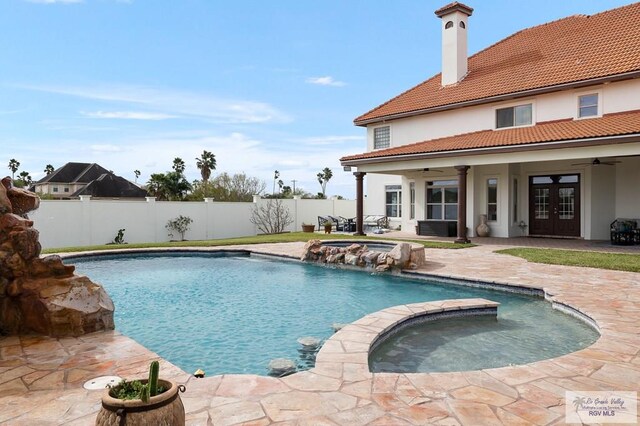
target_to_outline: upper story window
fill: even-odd
[[[598,93],[584,95],[579,97],[578,117],[581,118],[585,117],[598,116]]]
[[[532,125],[532,104],[526,104],[512,107],[497,109],[496,112],[496,128],[503,128],[528,125]]]
[[[379,127],[374,129],[374,149],[381,149],[390,147],[390,126],[385,126],[383,127]]]

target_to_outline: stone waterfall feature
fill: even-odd
[[[37,333],[52,336],[76,336],[97,331],[114,329],[113,315],[114,305],[109,296],[103,288],[86,277],[74,275],[75,266],[64,265],[59,256],[40,257],[41,246],[38,240],[39,234],[33,227],[33,222],[28,220],[27,213],[38,208],[40,200],[35,193],[19,188],[13,187],[11,179],[7,177],[1,180],[0,189],[0,335]]]
[[[322,240],[311,240],[306,243],[303,249],[301,260],[330,264],[343,264],[366,268],[371,268],[378,272],[383,272],[395,269],[415,269],[421,266],[425,263],[424,247],[420,246],[414,248],[410,243],[399,243],[389,252],[370,251],[367,246],[363,244],[354,243],[346,247],[337,247],[329,245],[323,245]]]

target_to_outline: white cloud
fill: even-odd
[[[176,115],[162,113],[146,112],[124,111],[101,111],[89,112],[81,111],[80,113],[84,116],[91,118],[106,119],[119,119],[142,120],[147,120],[156,121],[177,118]]]
[[[183,91],[150,87],[126,85],[108,85],[87,87],[77,86],[27,86],[17,86],[25,89],[114,103],[140,105],[171,115],[187,116],[209,120],[218,123],[255,123],[278,122],[290,122],[291,118],[286,114],[270,104],[256,101],[227,99]]]
[[[336,80],[331,76],[325,76],[321,77],[311,77],[306,79],[306,82],[312,84],[327,86],[341,87],[346,85],[346,83],[341,81]]]
[[[85,1],[83,0],[26,0],[26,1],[31,3],[46,4],[65,4],[82,3]]]
[[[321,145],[310,148],[300,144],[296,148],[289,144],[275,145],[267,139],[245,133],[220,133],[210,130],[189,129],[182,131],[154,131],[141,134],[130,134],[124,133],[117,137],[113,135],[106,136],[97,141],[85,134],[77,138],[56,137],[54,142],[45,144],[37,150],[33,149],[34,143],[24,140],[7,143],[6,151],[23,163],[20,169],[29,170],[35,178],[48,162],[58,167],[70,161],[81,162],[95,162],[117,174],[133,181],[135,177],[132,172],[137,169],[143,173],[137,182],[146,182],[152,173],[170,171],[174,157],[181,157],[186,163],[186,175],[188,180],[200,179],[200,173],[195,164],[195,158],[201,156],[203,149],[215,153],[218,165],[214,175],[224,172],[232,174],[243,172],[250,176],[260,178],[267,183],[267,193],[272,191],[274,170],[279,170],[285,185],[293,186],[292,180],[296,179],[296,187],[313,194],[321,190],[315,175],[325,167],[332,168],[334,175],[327,188],[327,195],[338,194],[353,198],[355,190],[355,180],[352,173],[343,172],[339,162],[339,157],[363,151],[329,145]],[[8,156],[2,164],[6,164],[10,157]],[[289,137],[284,140],[294,140]]]

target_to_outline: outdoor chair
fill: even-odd
[[[336,226],[336,231],[347,232],[355,232],[355,218],[350,219],[340,216],[333,216],[329,215],[328,218],[332,220]]]
[[[381,228],[385,228],[388,227],[388,219],[386,216],[380,215],[367,215],[363,217],[363,225],[366,226]]]
[[[640,229],[638,226],[640,220],[636,219],[628,219],[618,218],[612,222],[610,226],[610,230],[611,244],[616,245],[627,245],[640,244]]]
[[[331,218],[330,220],[330,216],[318,216],[318,226],[320,230],[324,229],[325,224],[328,222],[333,224],[333,222]]]

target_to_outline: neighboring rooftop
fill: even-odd
[[[429,140],[422,142],[348,156],[341,158],[342,162],[365,159],[370,159],[408,155],[438,153],[474,149],[504,147],[512,147],[520,145],[566,141],[577,141],[592,138],[603,138],[615,136],[634,135],[640,134],[640,110],[608,114],[601,117],[582,120],[566,119],[539,123],[533,126],[529,126],[495,130],[485,130]]]
[[[520,31],[477,53],[469,58],[468,73],[464,79],[455,85],[442,87],[440,73],[355,119],[356,126],[413,114],[423,113],[462,104],[488,102],[505,95],[516,94],[526,95],[528,91],[541,90],[552,90],[558,86],[630,74],[634,76],[640,75],[640,50],[637,45],[640,38],[640,2],[592,15],[576,15]],[[454,3],[441,9],[453,7]]]
[[[77,197],[81,195],[89,195],[95,197],[105,197],[118,198],[122,197],[135,198],[140,198],[148,196],[147,191],[141,188],[127,180],[110,172],[101,175],[96,179],[88,183],[88,184],[71,195],[73,197]]]
[[[38,181],[36,184],[49,183],[88,183],[105,173],[109,173],[111,172],[95,163],[83,163],[69,162]]]
[[[141,198],[147,196],[147,191],[95,163],[82,163],[70,162],[57,169],[34,184],[36,188],[40,185],[47,184],[56,184],[75,185],[75,189],[80,185],[84,185],[73,193],[59,194],[64,197],[77,197],[80,195],[90,195],[94,197],[106,197],[110,198],[127,197]]]

